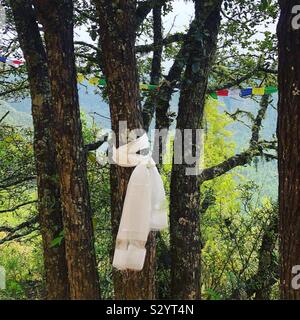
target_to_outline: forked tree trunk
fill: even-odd
[[[59,178],[61,190],[61,198],[63,209],[63,218],[66,253],[71,299],[100,299],[98,275],[94,247],[94,242],[88,183],[87,176],[86,155],[83,141],[77,88],[73,36],[73,1],[69,0],[62,1],[56,0],[37,0],[35,3],[39,19],[43,25],[44,29],[53,102],[54,126],[54,138],[58,161]]]
[[[171,269],[171,297],[177,299],[200,299],[200,258],[201,254],[200,231],[200,186],[197,175],[186,175],[186,169],[193,167],[197,164],[189,165],[183,156],[183,164],[174,164],[174,159],[171,177],[170,200],[170,233],[171,255],[172,262]],[[193,129],[193,145],[192,149],[195,156],[196,147],[196,130],[200,128],[203,114],[209,71],[212,64],[217,42],[217,38],[220,22],[220,13],[221,1],[195,1],[195,30],[190,39],[187,64],[182,82],[177,121],[177,127],[182,133],[184,137],[184,129]],[[175,141],[180,138],[176,132]],[[182,150],[184,150],[184,146],[182,141]]]
[[[278,141],[279,198],[280,223],[279,221],[281,264],[281,295],[282,299],[300,299],[300,289],[292,287],[292,279],[297,275],[292,273],[293,266],[300,265],[300,155],[300,29],[293,29],[292,24],[292,7],[300,3],[295,0],[279,0],[281,11],[280,18],[277,31],[279,43],[279,78],[278,129],[277,127]]]
[[[44,266],[46,279],[47,299],[69,299],[69,291],[67,267],[64,242],[59,246],[51,246],[52,241],[56,238],[63,229],[60,193],[52,129],[53,125],[52,104],[50,90],[50,85],[45,51],[39,31],[31,0],[11,0],[11,7],[19,40],[26,62],[32,102],[32,112],[34,128],[34,150],[37,175],[38,205],[40,228],[43,241],[44,259]]]
[[[100,26],[100,34],[103,57],[104,70],[108,85],[108,91],[111,117],[112,121],[112,129],[116,134],[117,144],[119,140],[119,121],[127,121],[127,126],[129,130],[142,128],[142,120],[140,106],[137,68],[135,52],[135,34],[136,36],[135,5],[136,1],[130,0],[123,0],[116,2],[105,0],[95,0]],[[146,246],[147,250],[147,254],[144,267],[141,272],[113,270],[115,299],[155,299],[155,237],[154,233],[150,233]],[[122,212],[123,202],[125,197],[127,186],[132,169],[124,168],[112,164],[111,169],[111,203],[113,234],[114,243],[116,237]],[[120,144],[128,143],[120,138]]]

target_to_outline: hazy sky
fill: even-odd
[[[173,0],[173,11],[167,15],[164,19],[164,31],[166,35],[172,29],[172,33],[180,31],[184,31],[189,24],[193,16],[194,10],[194,5],[192,1],[186,2],[182,0]],[[76,38],[89,42],[92,41],[91,40],[87,33],[82,29],[80,30],[76,30]],[[269,24],[269,31],[275,32],[276,28],[276,24]],[[263,31],[262,27],[257,29]]]
[[[181,0],[175,0],[173,6],[173,12],[167,15],[164,19],[165,30],[167,33],[174,23],[172,30],[174,32],[182,31],[188,25],[190,21],[193,16],[194,9],[194,5],[192,1],[187,2],[187,3]]]

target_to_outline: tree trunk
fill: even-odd
[[[262,243],[259,252],[259,263],[257,272],[255,278],[254,284],[256,284],[255,296],[255,300],[270,300],[270,296],[272,287],[276,282],[276,274],[278,274],[278,264],[276,260],[274,252],[276,244],[278,237],[278,211],[276,206],[271,214],[270,218],[270,222],[266,228],[263,235],[262,239]]]
[[[258,251],[258,266],[257,271],[251,278],[247,279],[243,285],[238,285],[228,299],[229,300],[240,300],[245,299],[245,293],[247,298],[247,299],[262,300],[271,300],[270,294],[271,296],[272,286],[277,282],[279,275],[279,268],[275,253],[278,236],[278,206],[271,207],[270,216],[270,220],[263,233],[261,245]]]
[[[123,140],[123,134],[119,135],[119,121],[127,121],[127,126],[129,130],[142,128],[142,119],[140,105],[137,68],[135,52],[135,36],[136,32],[135,9],[135,5],[136,1],[130,0],[122,0],[118,2],[114,2],[106,0],[95,0],[100,24],[100,34],[103,57],[104,70],[107,81],[111,117],[112,121],[112,128],[116,135],[117,143],[120,137],[120,144],[128,143]],[[113,270],[115,297],[117,299],[155,299],[155,255],[156,251],[155,238],[155,234],[151,232],[146,245],[147,253],[145,264],[141,272]],[[132,169],[113,165],[111,167],[111,203],[113,234],[114,243],[116,237],[122,212],[123,202],[125,197],[127,186]]]
[[[299,192],[300,182],[300,77],[300,29],[295,30],[292,26],[292,7],[300,3],[295,0],[286,0],[284,1],[279,1],[281,10],[280,18],[277,31],[279,43],[279,72],[278,79],[279,83],[278,126],[277,130],[278,138],[279,201],[280,220],[279,225],[281,260],[281,295],[282,299],[300,299],[300,289],[292,288],[292,279],[296,276],[292,272],[293,267],[300,264],[300,196]]]
[[[161,67],[163,48],[160,44],[161,44],[163,39],[162,24],[162,8],[160,5],[156,5],[153,9],[153,42],[155,47],[153,51],[153,55],[151,67],[150,78],[150,83],[158,86],[161,78]],[[148,132],[154,114],[157,101],[157,91],[149,92],[149,96],[145,104],[143,110],[143,119],[144,129]]]
[[[52,240],[56,238],[63,229],[62,218],[62,212],[60,198],[60,191],[54,146],[52,129],[53,121],[50,88],[46,56],[33,8],[30,0],[12,0],[11,6],[21,48],[22,48],[26,62],[32,102],[32,112],[34,128],[34,147],[37,176],[38,204],[39,219],[44,251],[44,266],[46,278],[47,299],[69,299],[69,291],[67,267],[65,253],[65,245],[63,241],[60,246],[51,247]]]
[[[70,289],[70,299],[100,299],[98,275],[95,254],[89,191],[87,178],[86,155],[83,141],[77,88],[73,36],[73,1],[69,0],[62,1],[54,0],[35,0],[38,17],[44,28],[53,101],[54,125],[54,137],[56,150],[58,158],[58,166],[63,214],[64,232]]]
[[[173,158],[173,165],[171,177],[170,206],[170,233],[171,255],[172,262],[171,269],[171,297],[177,299],[200,299],[200,254],[201,250],[200,235],[200,187],[197,175],[186,175],[186,169],[196,165],[188,165],[183,156],[183,164],[175,164]],[[190,39],[187,65],[182,82],[177,121],[177,128],[183,133],[183,129],[193,129],[193,154],[197,148],[195,139],[196,135],[196,130],[200,128],[204,108],[209,70],[213,60],[217,42],[217,38],[220,22],[220,13],[221,1],[197,1],[195,4],[195,30]],[[174,140],[180,139],[177,132]],[[207,15],[207,9],[212,12]],[[203,20],[203,16],[207,16],[207,18]]]

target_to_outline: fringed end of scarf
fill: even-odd
[[[141,271],[143,268],[146,255],[146,249],[144,248],[139,248],[133,245],[129,245],[127,249],[122,249],[116,248],[115,250],[113,262],[113,266],[119,270],[125,270],[127,269],[137,271]]]

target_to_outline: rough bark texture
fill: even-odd
[[[292,274],[292,268],[296,265],[300,265],[300,129],[300,30],[294,30],[292,27],[292,7],[300,3],[295,0],[286,0],[284,1],[279,1],[281,9],[280,18],[277,31],[279,43],[279,78],[278,126],[277,130],[279,143],[278,154],[280,218],[280,225],[279,230],[280,234],[281,268],[281,295],[282,299],[300,299],[300,290],[296,290],[292,288],[292,279],[295,275]]]
[[[54,135],[56,151],[58,156],[58,166],[63,212],[64,231],[71,299],[100,299],[98,276],[96,263],[88,184],[87,179],[86,156],[83,143],[78,97],[75,64],[73,37],[73,1],[69,0],[62,1],[38,0],[35,4],[39,18],[44,28],[53,101],[54,127]]]
[[[34,128],[34,146],[37,175],[38,203],[39,220],[44,250],[44,266],[46,279],[47,299],[69,299],[69,291],[67,265],[65,255],[65,246],[63,241],[60,246],[51,247],[52,240],[56,238],[63,229],[61,204],[60,199],[60,191],[53,139],[52,128],[53,124],[52,109],[52,105],[46,55],[36,21],[31,1],[27,0],[14,0],[10,2],[12,10],[20,44],[25,57],[32,101],[32,112]]]
[[[127,126],[129,130],[142,128],[142,123],[135,52],[135,36],[136,32],[135,9],[135,1],[125,0],[116,1],[100,0],[95,1],[99,17],[101,42],[105,75],[107,79],[112,128],[116,134],[117,144],[119,140],[119,121],[127,121]],[[155,252],[156,250],[154,233],[150,233],[147,243],[147,255],[144,267],[141,272],[126,271],[122,272],[114,270],[113,274],[115,295],[115,299],[154,299],[155,295]],[[125,197],[127,186],[132,169],[124,168],[112,164],[111,169],[111,203],[113,234],[114,242],[116,237],[122,212],[123,202]],[[120,136],[120,144],[128,143],[124,139],[123,133]]]
[[[183,165],[175,164],[173,160],[173,166],[171,178],[170,211],[170,228],[171,257],[172,261],[171,272],[171,297],[177,299],[200,299],[200,252],[201,248],[200,241],[200,188],[197,176],[186,176],[186,168],[192,167],[183,161]],[[179,103],[179,109],[177,119],[177,130],[193,129],[193,136],[196,136],[195,132],[200,126],[203,114],[209,71],[212,62],[216,47],[218,31],[220,22],[220,11],[221,1],[195,1],[195,28],[194,33],[190,36],[189,41],[188,59],[181,87],[181,93]],[[193,150],[197,149],[193,140]],[[203,16],[208,17],[203,20]]]
[[[156,115],[155,120],[155,128],[162,131],[169,129],[170,126],[173,120],[169,113],[170,107],[170,102],[175,88],[180,86],[182,74],[184,69],[188,62],[190,49],[190,44],[195,36],[198,26],[199,21],[195,17],[190,25],[189,29],[187,33],[183,38],[183,42],[179,51],[176,56],[174,61],[167,75],[162,83],[157,97],[156,98],[156,107],[155,111]],[[166,150],[166,137],[156,137],[155,142],[155,146],[154,151],[159,151],[159,155],[154,154],[155,160],[161,164]],[[201,18],[204,22],[209,14],[209,10],[205,10]],[[198,35],[201,37],[201,34]]]
[[[162,26],[162,10],[161,6],[155,6],[153,9],[153,40],[154,46],[152,62],[151,66],[150,79],[150,83],[158,85],[160,81],[161,77],[161,67],[163,47],[158,45],[163,41]],[[157,92],[152,92],[149,97],[145,103],[143,110],[143,122],[145,130],[148,131],[155,111],[155,107],[157,102]]]

